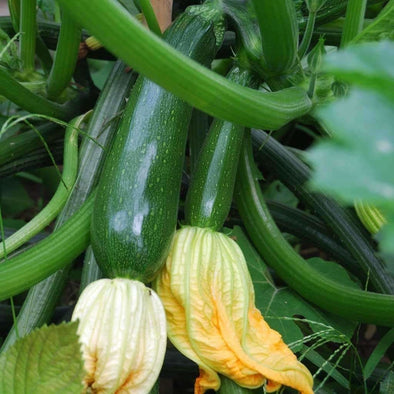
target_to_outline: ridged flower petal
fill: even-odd
[[[80,339],[85,366],[87,372],[84,383],[96,393],[138,393],[145,394],[149,392],[158,377],[163,362],[166,346],[166,322],[164,309],[157,294],[139,281],[117,278],[115,279],[102,279],[92,283],[84,290],[80,297],[73,313],[72,320],[79,320],[78,332]]]
[[[254,303],[254,289],[242,251],[234,241],[225,235],[211,230],[194,227],[184,227],[176,233],[165,267],[156,280],[155,287],[162,301],[166,311],[169,337],[173,344],[184,354],[200,366],[200,375],[195,384],[195,393],[203,393],[209,389],[219,390],[220,384],[219,373],[229,377],[242,387],[257,388],[264,384],[268,392],[275,391],[282,385],[289,386],[306,394],[313,393],[312,387],[313,383],[312,376],[306,367],[298,361],[296,357],[283,341],[280,334],[268,326]]]

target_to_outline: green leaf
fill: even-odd
[[[264,197],[268,200],[279,202],[292,207],[296,207],[298,203],[298,199],[285,185],[278,180],[271,183],[267,188],[263,190]]]
[[[81,393],[83,389],[82,381],[85,373],[77,334],[78,322],[64,323],[57,325],[45,326],[34,331],[29,335],[19,340],[7,351],[0,355],[0,393],[21,393],[38,394],[45,393],[49,394],[68,393]]]
[[[322,140],[309,151],[308,156],[314,171],[311,183],[314,187],[332,194],[346,202],[351,203],[355,200],[359,200],[376,205],[382,212],[388,223],[382,229],[377,236],[381,252],[394,254],[394,175],[394,110],[394,70],[391,65],[394,61],[394,43],[387,42],[369,43],[351,47],[328,56],[326,60],[326,69],[342,79],[353,84],[347,96],[328,105],[318,108],[315,115],[329,132],[333,138]],[[394,272],[394,265],[390,264],[389,270]]]
[[[280,332],[285,342],[291,347],[293,351],[297,351],[301,349],[304,342],[304,336],[299,326],[297,325],[299,318],[305,318],[315,335],[314,337],[324,338],[328,341],[347,342],[351,336],[357,324],[329,314],[310,304],[299,296],[293,291],[286,287],[277,287],[273,281],[265,264],[248,240],[246,236],[239,227],[235,227],[230,234],[235,237],[245,256],[255,289],[256,305],[260,310],[262,314],[271,327]]]
[[[0,199],[2,208],[2,212],[4,216],[14,216],[20,213],[25,210],[30,208],[34,206],[34,202],[29,196],[22,184],[19,180],[12,178],[7,178],[0,181],[0,192],[1,194]]]
[[[356,289],[360,289],[360,286],[356,282],[352,280],[348,273],[342,266],[337,263],[330,261],[326,261],[318,257],[314,257],[307,260],[308,263],[315,269],[321,273],[326,277],[336,281],[337,282],[346,286],[351,287]]]
[[[380,385],[380,394],[392,394],[394,391],[394,372],[392,371],[389,372],[389,373]]]
[[[352,40],[352,44],[370,41],[377,41],[389,39],[390,40],[394,40],[394,0],[390,0],[384,8],[374,20],[373,22],[364,29]]]
[[[386,352],[389,348],[394,342],[394,328],[390,329],[380,340],[378,344],[370,356],[363,370],[364,380],[368,379]]]
[[[394,101],[394,67],[391,66],[394,64],[394,43],[387,41],[366,43],[349,47],[345,50],[330,54],[326,58],[324,64],[324,70],[330,72],[340,79],[353,84],[370,89],[376,89],[378,93],[384,93]],[[354,114],[356,119],[360,115],[360,111]],[[360,106],[358,108],[365,108]]]
[[[394,117],[393,104],[378,92],[357,89],[353,89],[347,97],[336,101],[318,111],[318,117],[332,133],[332,138],[321,141],[309,151],[308,157],[312,163],[314,170],[313,185],[318,188],[336,195],[346,201],[351,202],[356,199],[362,199],[374,203],[383,202],[394,199],[394,139]]]

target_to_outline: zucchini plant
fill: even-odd
[[[334,392],[393,393],[392,350],[394,317],[392,152],[393,140],[393,26],[394,0],[204,0],[151,1],[147,0],[8,0],[8,14],[0,19],[0,392],[140,393],[216,391],[220,393],[281,392]]]

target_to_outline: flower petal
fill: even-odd
[[[220,384],[219,373],[229,377],[241,386],[249,388],[256,388],[266,384],[267,391],[277,390],[282,384],[292,387],[303,393],[312,393],[313,380],[307,368],[300,362],[283,341],[279,333],[270,328],[254,305],[254,293],[253,286],[242,251],[235,242],[223,234],[195,227],[184,227],[176,233],[164,270],[157,279],[155,285],[165,307],[168,325],[169,338],[180,351],[200,366],[200,377],[196,380],[195,392],[202,393],[209,389],[218,389]]]
[[[86,369],[85,386],[90,387],[97,393],[147,393],[154,384],[160,371],[163,362],[166,345],[166,327],[165,314],[159,297],[150,289],[140,282],[126,279],[117,278],[112,280],[108,279],[102,279],[91,284],[84,290],[74,310],[72,320],[79,320],[78,332],[82,346],[82,351]]]

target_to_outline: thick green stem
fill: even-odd
[[[21,0],[20,15],[20,23],[19,30],[21,34],[20,39],[20,56],[22,64],[22,67],[25,72],[30,72],[34,70],[36,41],[37,26],[36,19],[36,0]]]
[[[255,10],[261,34],[262,45],[264,62],[264,66],[269,74],[278,75],[284,73],[292,67],[296,60],[298,44],[298,25],[296,12],[293,0],[252,0],[253,5]]]
[[[80,24],[85,27],[107,47],[113,53],[150,79],[200,109],[216,117],[247,126],[259,125],[263,128],[270,129],[277,129],[291,120],[310,111],[311,103],[304,91],[298,88],[293,88],[273,93],[266,93],[242,87],[207,69],[183,55],[142,26],[115,1],[107,0],[60,0],[60,4],[69,11]]]
[[[66,108],[56,103],[54,103],[32,92],[23,86],[14,78],[10,75],[4,67],[0,66],[0,95],[4,96],[12,102],[24,109],[32,113],[45,115],[62,119],[68,118],[68,112]]]
[[[341,40],[340,47],[344,47],[354,39],[362,29],[367,2],[367,0],[349,0],[347,6],[344,25]]]
[[[0,299],[1,301],[28,289],[37,283],[68,264],[75,258],[82,253],[89,243],[90,235],[90,221],[94,201],[95,193],[93,193],[77,213],[58,230],[30,249],[8,260],[0,265]]]
[[[47,95],[49,99],[54,100],[59,96],[68,85],[72,77],[76,64],[81,35],[81,29],[65,10],[62,14],[62,22],[57,47],[53,64],[47,83]]]
[[[249,235],[262,257],[288,285],[309,301],[328,311],[339,315],[347,319],[387,326],[392,326],[394,322],[394,296],[363,291],[342,285],[327,277],[316,270],[300,257],[283,236],[272,218],[264,201],[262,193],[257,180],[251,148],[250,140],[248,140],[241,155],[240,165],[237,178],[236,197],[237,204],[241,217]]]
[[[91,283],[103,277],[103,275],[97,263],[91,246],[90,245],[86,251],[83,266],[80,287],[80,293]]]
[[[62,178],[56,191],[53,197],[43,210],[29,222],[4,241],[4,248],[8,254],[15,250],[50,224],[60,211],[66,202],[76,178],[78,166],[78,131],[77,129],[84,120],[85,114],[71,122],[66,131],[64,150],[64,164]],[[0,245],[0,258],[4,257],[3,245]]]

